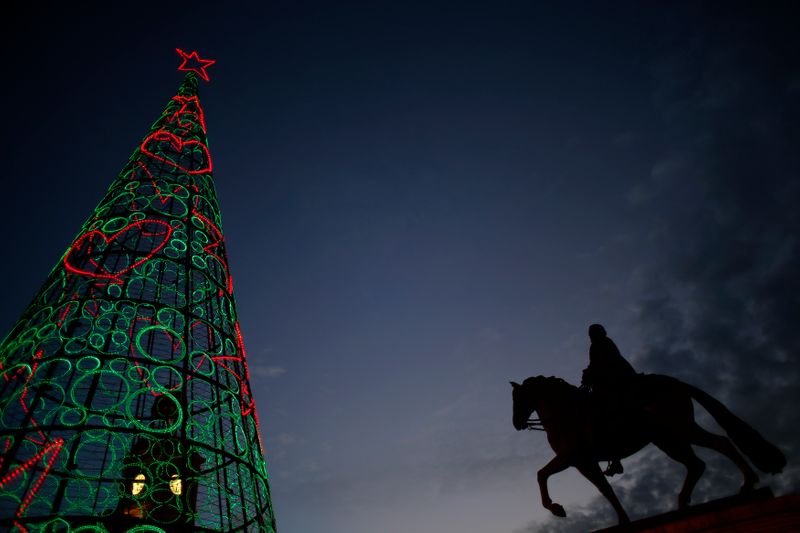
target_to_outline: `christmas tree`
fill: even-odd
[[[224,241],[203,112],[198,99],[198,75],[208,81],[206,70],[213,62],[178,50],[183,59],[184,81],[48,277],[44,285],[0,346],[0,526],[3,530],[96,532],[275,531],[266,469]]]

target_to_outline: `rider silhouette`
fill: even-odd
[[[606,406],[606,412],[619,410],[621,397],[620,391],[625,388],[633,377],[637,375],[630,363],[622,356],[615,343],[607,335],[605,328],[599,324],[592,324],[588,331],[591,342],[589,353],[590,364],[583,372],[581,388],[590,391],[598,403]],[[612,459],[604,472],[608,477],[624,472],[619,459]]]

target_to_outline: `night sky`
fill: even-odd
[[[673,374],[714,394],[784,450],[790,462],[783,475],[761,477],[779,495],[800,490],[800,185],[800,40],[790,2],[614,2],[308,2],[300,0],[205,7],[196,2],[96,2],[6,8],[2,20],[4,241],[2,331],[11,327],[181,82],[175,46],[217,60],[201,90],[234,284],[269,468],[278,529],[283,533],[526,533],[537,531],[582,531],[616,523],[610,508],[574,469],[551,478],[551,493],[568,511],[568,519],[557,521],[540,507],[535,472],[553,456],[543,434],[513,430],[509,381],[544,373],[577,383],[588,359],[587,325],[600,321],[638,371]],[[611,482],[634,518],[674,507],[684,470],[651,447],[624,461],[626,473]],[[739,489],[738,471],[712,454],[699,452],[710,463],[694,501],[726,496]]]

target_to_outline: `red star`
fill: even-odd
[[[208,82],[209,78],[206,69],[213,64],[217,61],[206,59],[201,59],[195,50],[188,54],[179,48],[176,48],[177,53],[181,56],[183,62],[178,68],[179,71],[194,71],[203,79]]]

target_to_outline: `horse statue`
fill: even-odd
[[[630,522],[628,516],[600,468],[598,462],[630,456],[651,442],[671,458],[685,466],[687,473],[678,497],[678,508],[689,506],[692,491],[705,469],[705,463],[696,456],[691,446],[696,445],[712,449],[728,457],[740,470],[744,479],[740,493],[748,493],[754,489],[759,477],[742,454],[748,457],[759,470],[774,474],[779,473],[787,463],[783,453],[751,427],[733,414],[720,402],[701,390],[672,377],[655,374],[639,374],[624,392],[626,402],[615,415],[608,418],[589,393],[578,388],[557,377],[536,376],[525,379],[522,384],[511,382],[513,390],[513,425],[517,430],[541,429],[546,432],[548,441],[556,456],[537,473],[543,506],[558,517],[566,517],[565,509],[550,498],[547,485],[548,477],[573,466],[595,486],[614,508],[621,524]],[[728,437],[706,431],[695,422],[692,398],[704,407],[725,431]],[[535,410],[539,419],[530,419]]]

